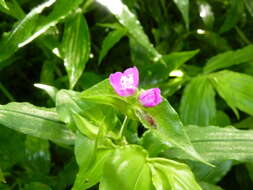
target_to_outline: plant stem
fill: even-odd
[[[122,138],[123,134],[123,132],[128,122],[128,118],[129,117],[125,116],[124,120],[119,133],[119,138]]]
[[[249,40],[238,26],[235,26],[235,28],[238,34],[241,38],[243,42],[249,45],[251,44],[250,40]]]
[[[11,101],[15,101],[14,97],[12,96],[10,92],[6,89],[2,83],[0,83],[0,91],[2,91],[5,96]]]

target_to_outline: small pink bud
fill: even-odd
[[[135,67],[131,68],[126,69],[123,73],[121,72],[117,72],[110,75],[109,78],[110,83],[114,89],[116,93],[120,96],[124,96],[125,97],[133,95],[138,87],[139,81],[139,73],[137,68]]]
[[[158,88],[154,88],[147,90],[141,93],[139,97],[139,100],[142,105],[146,107],[153,107],[161,103],[162,102],[162,98],[160,93],[160,89]]]

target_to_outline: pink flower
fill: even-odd
[[[147,90],[141,93],[140,97],[139,95],[139,100],[142,105],[146,107],[153,107],[161,103],[162,102],[162,98],[160,93],[160,89],[158,88],[153,88],[148,90]]]
[[[109,78],[110,83],[114,89],[116,93],[120,96],[124,96],[125,97],[133,95],[136,91],[138,87],[139,81],[139,73],[137,68],[135,67],[131,68],[129,68],[124,71],[123,73],[121,72],[117,72],[110,75]]]

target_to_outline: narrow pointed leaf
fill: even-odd
[[[253,61],[253,53],[252,55],[253,49],[253,45],[249,45],[241,49],[239,49],[235,51],[228,51],[224,53],[219,54],[209,59],[204,68],[204,72],[207,73],[208,73],[212,72],[216,70],[226,68],[235,65],[248,62]]]
[[[90,40],[88,26],[86,21],[84,17],[81,12],[76,13],[76,14],[66,21],[64,29],[64,32],[62,44],[61,48],[64,61],[64,65],[67,71],[69,79],[70,87],[72,89],[82,74],[86,64],[89,58],[90,48]]]
[[[6,0],[0,0],[0,6],[1,6],[6,9],[8,10],[9,9],[5,1]]]
[[[111,0],[98,0],[96,1],[103,5],[114,15],[118,20],[126,29],[130,36],[134,38],[138,43],[146,49],[147,53],[149,56],[149,58],[155,62],[159,61],[162,57],[162,55],[154,48],[153,44],[151,44],[141,25],[139,21],[133,13],[129,10],[127,6],[123,4],[121,0],[115,0],[112,4]]]
[[[110,32],[106,37],[102,43],[102,47],[100,52],[99,55],[99,59],[98,64],[100,65],[105,56],[107,55],[110,50],[116,43],[120,41],[120,39],[126,35],[126,30],[119,28],[114,31]]]
[[[187,29],[189,30],[189,0],[173,0],[175,4],[176,4],[182,15]]]

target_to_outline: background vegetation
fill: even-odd
[[[74,183],[78,170],[79,160],[78,151],[73,151],[73,133],[76,129],[65,106],[73,107],[76,95],[73,91],[58,91],[58,89],[67,89],[81,92],[107,78],[110,73],[136,65],[140,72],[140,87],[145,89],[153,87],[159,87],[172,106],[179,114],[185,129],[195,148],[205,160],[215,165],[215,168],[196,161],[175,147],[170,151],[166,151],[158,140],[146,137],[147,142],[141,137],[146,129],[138,123],[129,126],[139,126],[138,131],[133,127],[134,133],[127,131],[125,135],[130,143],[137,143],[136,139],[140,138],[142,146],[149,151],[150,155],[174,159],[188,164],[203,189],[212,190],[251,190],[253,186],[253,130],[253,76],[253,1],[247,0],[123,0],[125,6],[121,7],[119,1],[65,0],[0,0],[0,104],[0,182],[0,189],[22,189],[27,190],[70,189]],[[117,113],[121,124],[126,112]],[[99,101],[110,101],[106,98]],[[112,120],[113,116],[105,115]],[[105,109],[99,106],[95,109]],[[100,121],[104,118],[97,116]],[[95,185],[92,189],[98,189]],[[137,132],[139,137],[134,136]]]

